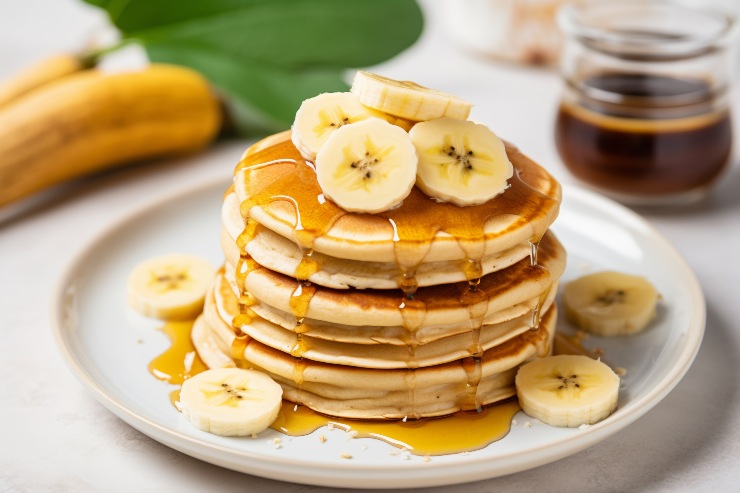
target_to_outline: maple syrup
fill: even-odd
[[[732,146],[732,128],[729,111],[725,108],[714,109],[714,96],[709,85],[704,81],[645,74],[606,74],[591,77],[583,81],[584,91],[593,90],[608,92],[622,100],[622,104],[603,104],[583,98],[580,105],[565,101],[560,107],[555,130],[557,148],[567,167],[578,178],[599,188],[623,194],[650,196],[673,195],[708,187],[728,165]],[[666,108],[660,102],[670,98],[692,101],[679,110],[674,107],[670,108],[676,114],[685,116],[665,118]]]
[[[478,412],[459,412],[445,417],[433,418],[377,421],[345,419],[326,416],[318,413],[304,406],[297,406],[289,402],[284,402],[278,417],[270,428],[290,436],[305,436],[325,426],[344,430],[356,438],[375,438],[416,455],[441,455],[468,452],[480,449],[506,436],[510,429],[513,418],[520,409],[517,400],[508,400],[482,409]]]
[[[193,321],[167,322],[160,330],[170,339],[170,347],[151,361],[148,366],[149,372],[156,378],[164,382],[175,385],[180,385],[187,379],[207,369],[195,350],[190,337]],[[179,397],[179,389],[170,392],[170,401],[174,406]]]

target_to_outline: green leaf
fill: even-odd
[[[239,125],[242,130],[283,128],[290,122],[301,101],[319,93],[346,89],[341,76],[343,69],[375,65],[394,56],[415,42],[422,30],[423,18],[415,0],[84,0],[105,10],[126,39],[138,41],[145,47],[152,61],[181,64],[199,70],[221,90],[237,115]]]
[[[262,131],[278,131],[288,128],[301,102],[322,92],[347,91],[347,86],[342,76],[342,69],[332,68],[314,68],[299,70],[289,70],[255,61],[235,60],[223,52],[191,43],[186,45],[178,42],[162,43],[147,44],[147,49],[152,60],[156,62],[165,62],[188,66],[198,71],[211,80],[217,80],[220,91],[232,111],[232,115],[241,131],[245,133],[252,133]]]

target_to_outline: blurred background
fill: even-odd
[[[309,31],[312,43],[303,43],[307,33],[296,31],[294,39],[285,34],[309,23],[276,10],[270,25],[267,21],[244,24],[237,16],[230,22],[212,23],[213,13],[231,2],[200,3],[196,2],[130,2],[120,11],[121,3],[102,0],[19,1],[2,5],[0,80],[17,76],[31,64],[59,54],[86,54],[84,62],[107,71],[124,72],[146,66],[148,58],[158,62],[184,64],[207,76],[225,111],[218,135],[249,140],[287,127],[300,101],[318,92],[344,90],[354,67],[368,67],[390,77],[413,80],[424,85],[449,92],[475,103],[471,118],[488,125],[501,137],[513,141],[563,181],[575,180],[610,194],[610,188],[589,182],[590,177],[577,172],[577,178],[563,166],[563,148],[556,150],[554,133],[565,85],[560,74],[568,81],[573,64],[592,63],[577,52],[561,63],[565,37],[555,18],[559,8],[571,2],[564,0],[478,0],[418,1],[424,17],[414,11],[414,1],[362,3],[315,2],[325,7],[318,19],[344,4],[342,15],[353,15],[356,22],[349,31],[329,18],[321,29]],[[697,76],[713,77],[719,72],[730,87],[730,97],[723,100],[729,108],[737,69],[723,63],[738,59],[735,50]],[[680,2],[703,8],[716,8],[732,14],[740,12],[740,3],[730,0]],[[137,162],[169,153],[142,150],[139,156],[122,156],[118,161]],[[92,171],[77,169],[55,181],[64,181]],[[93,163],[87,168],[105,169],[119,163]],[[630,205],[634,202],[617,190],[612,195]],[[336,43],[336,39],[348,39],[350,31],[356,43]],[[377,19],[386,19],[381,30],[373,26]],[[278,55],[259,60],[260,52]],[[7,147],[0,138],[0,156]],[[711,178],[694,177],[702,184]],[[214,137],[204,137],[206,148]],[[738,44],[736,35],[727,46]],[[344,51],[335,47],[349,44]]]

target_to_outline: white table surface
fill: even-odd
[[[228,176],[248,140],[221,143],[199,156],[108,172],[52,191],[17,206],[0,210],[0,491],[178,491],[239,491],[288,492],[319,491],[324,488],[279,482],[241,474],[205,463],[167,448],[125,424],[95,401],[65,366],[52,339],[49,306],[59,275],[75,253],[108,223],[159,196],[208,179]],[[548,492],[613,491],[740,491],[740,308],[738,280],[740,276],[740,165],[736,160],[708,202],[687,211],[645,214],[647,218],[682,253],[699,278],[706,295],[708,312],[706,335],[696,361],[683,380],[666,399],[624,431],[574,456],[525,472],[486,481],[432,489],[439,492],[538,491]],[[462,96],[476,104],[472,117],[486,123],[547,167],[566,185],[572,181],[557,157],[552,140],[552,122],[560,88],[556,73],[484,62],[453,48],[442,34],[438,12],[428,8],[427,30],[418,45],[381,68],[389,76],[412,79]],[[75,0],[1,0],[0,5],[0,78],[33,61],[58,51],[78,49],[90,39],[105,34],[105,18],[98,12]]]

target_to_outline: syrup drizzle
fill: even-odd
[[[478,395],[478,389],[482,376],[482,365],[480,356],[469,356],[461,361],[467,377],[466,388],[466,395],[463,396],[459,404],[463,410],[474,410],[477,412],[482,412],[482,403]]]
[[[320,270],[321,266],[316,260],[312,258],[313,250],[311,249],[302,250],[302,257],[294,272],[294,277],[299,281],[307,281],[313,275]]]
[[[256,221],[247,220],[243,231],[237,238],[236,242],[240,252],[240,256],[235,271],[235,279],[239,287],[238,308],[238,314],[231,320],[231,326],[234,333],[234,339],[231,345],[231,357],[238,368],[248,368],[249,366],[244,354],[251,338],[242,331],[243,326],[251,323],[257,315],[251,308],[256,303],[256,299],[244,288],[247,275],[258,266],[248,253],[246,248],[248,244],[254,237],[258,231],[259,225]],[[227,285],[223,284],[221,289],[232,289]]]

